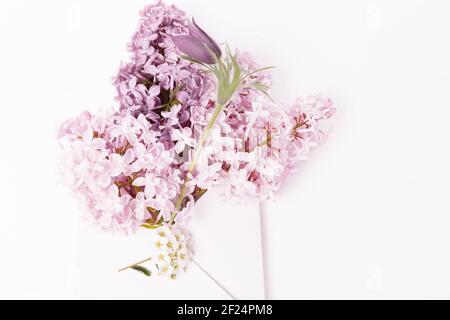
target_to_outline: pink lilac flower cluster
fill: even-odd
[[[212,74],[200,64],[184,58],[173,38],[189,35],[191,30],[185,13],[173,6],[167,6],[158,1],[142,10],[138,28],[129,45],[131,56],[129,61],[122,64],[114,82],[117,89],[118,108],[105,115],[99,116],[86,112],[62,125],[58,135],[64,152],[64,171],[71,186],[92,218],[105,229],[129,233],[135,231],[138,226],[160,226],[176,216],[174,223],[183,223],[188,219],[193,206],[208,189],[218,184],[224,185],[226,196],[245,199],[250,198],[261,200],[270,199],[296,167],[300,161],[306,159],[312,149],[324,141],[325,135],[320,126],[322,121],[331,117],[336,112],[330,99],[313,96],[288,106],[276,106],[263,90],[259,90],[254,84],[267,88],[272,84],[269,70],[257,72],[259,68],[248,54],[237,52],[235,57],[241,71],[247,75],[220,112],[206,139],[200,144],[205,129],[214,116],[218,86]],[[198,159],[193,155],[200,148]]]
[[[64,171],[75,192],[92,217],[105,229],[111,229],[128,233],[134,231],[136,227],[160,214],[164,219],[170,218],[170,213],[174,210],[173,201],[179,191],[179,186],[182,182],[180,170],[171,165],[175,162],[173,150],[167,150],[163,143],[159,142],[159,133],[154,131],[150,130],[151,123],[141,114],[136,118],[128,114],[112,114],[105,117],[94,116],[87,111],[75,119],[67,121],[62,125],[59,134],[64,150]]]
[[[311,150],[325,141],[325,134],[321,129],[320,122],[334,116],[335,110],[331,99],[318,96],[311,96],[304,100],[298,99],[294,104],[286,106],[278,106],[273,103],[270,98],[253,88],[246,86],[244,81],[242,86],[225,108],[223,116],[214,127],[213,132],[206,145],[203,160],[190,180],[191,184],[207,189],[213,184],[220,183],[225,185],[225,193],[227,197],[249,198],[262,201],[273,198],[275,193],[286,179],[296,168],[300,160],[306,160]],[[260,68],[247,53],[238,54],[238,61],[243,69],[251,71]],[[268,86],[272,83],[270,72],[260,72],[249,81],[257,81]]]

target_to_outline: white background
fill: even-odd
[[[449,149],[450,87],[450,3],[446,1],[393,0],[291,1],[181,1],[172,1],[193,16],[215,38],[252,53],[262,65],[277,65],[273,94],[277,101],[290,102],[296,97],[314,93],[330,94],[338,108],[332,135],[327,144],[316,151],[284,188],[276,202],[262,204],[267,295],[271,298],[450,298],[449,211],[450,153]],[[137,12],[149,1],[24,1],[1,1],[0,12],[1,183],[0,189],[0,298],[70,298],[79,295],[79,229],[79,211],[69,192],[58,183],[56,168],[56,130],[61,121],[86,109],[94,111],[113,104],[114,89],[110,82],[120,62],[127,57],[125,46],[137,23]]]

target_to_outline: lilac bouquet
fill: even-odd
[[[121,65],[114,82],[117,92],[118,107],[101,116],[86,112],[62,124],[58,135],[63,151],[62,167],[66,179],[83,206],[88,217],[103,229],[128,234],[143,226],[155,234],[156,255],[122,269],[132,268],[149,275],[153,273],[174,277],[186,268],[193,255],[190,235],[186,228],[195,203],[211,188],[219,184],[223,186],[226,198],[269,200],[300,162],[308,157],[310,151],[325,140],[326,135],[320,127],[322,121],[331,117],[336,112],[330,99],[316,96],[300,99],[291,105],[277,106],[268,94],[271,84],[270,68],[260,68],[247,53],[232,52],[227,45],[220,46],[181,10],[158,1],[142,10],[137,31],[128,46],[131,56],[129,61]]]

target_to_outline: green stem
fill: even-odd
[[[259,147],[263,146],[267,144],[269,140],[267,137],[266,139],[261,142],[258,144],[256,145]]]
[[[200,138],[194,155],[191,163],[188,169],[186,177],[181,189],[180,194],[176,202],[175,207],[177,211],[180,210],[183,201],[186,195],[187,189],[187,184],[189,181],[188,173],[192,173],[194,169],[199,156],[204,144],[209,136],[210,132],[223,108],[223,105],[217,102],[216,103],[215,109],[212,116],[202,134]],[[178,212],[173,212],[169,220],[169,224],[173,224],[175,218]]]

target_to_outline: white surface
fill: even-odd
[[[190,14],[217,39],[253,53],[262,65],[277,65],[274,95],[278,101],[292,101],[296,96],[319,92],[332,96],[338,107],[333,134],[325,146],[316,151],[284,188],[277,202],[264,204],[267,284],[269,298],[450,298],[449,213],[448,195],[450,176],[449,128],[446,122],[450,115],[450,26],[448,1],[378,1],[374,0],[318,1],[205,1],[173,1]],[[66,298],[82,295],[84,242],[92,238],[92,246],[102,246],[101,234],[88,238],[84,226],[79,227],[79,212],[68,191],[57,183],[55,130],[60,121],[81,111],[111,105],[114,90],[110,82],[121,60],[126,57],[125,46],[137,23],[137,12],[147,1],[15,1],[0,2],[0,94],[3,115],[0,129],[2,156],[0,247],[1,254],[0,297]],[[130,280],[135,289],[127,297],[141,296],[142,281]],[[201,297],[202,293],[193,288],[193,295]],[[117,286],[125,281],[118,275]]]

